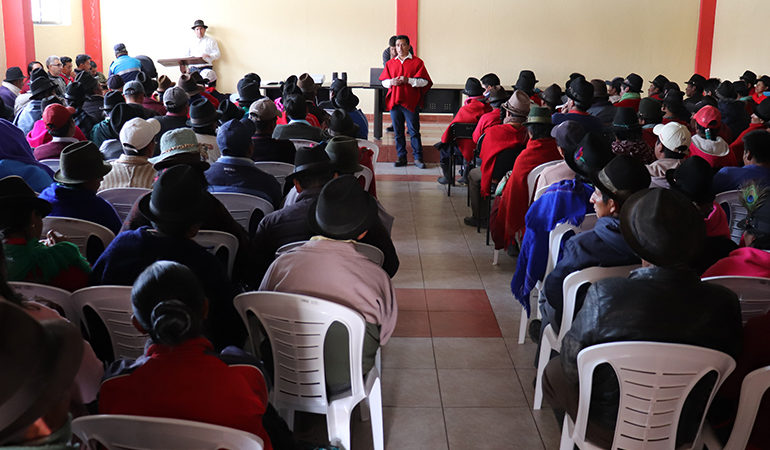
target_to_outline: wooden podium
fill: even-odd
[[[162,65],[166,67],[173,67],[194,65],[201,64],[208,64],[204,59],[200,57],[196,57],[188,56],[189,57],[172,58],[158,59],[157,62]]]

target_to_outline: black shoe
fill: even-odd
[[[541,319],[532,319],[529,324],[528,333],[531,340],[536,343],[540,341],[541,327]],[[522,315],[526,312],[522,311]]]
[[[443,176],[442,176],[437,179],[437,182],[442,185],[446,185],[450,183],[450,180],[449,180]]]
[[[466,186],[468,183],[468,181],[466,177],[462,176],[456,180],[456,184],[460,186]]]
[[[388,126],[386,129],[387,132],[393,132],[394,130],[393,126]]]
[[[400,158],[394,163],[394,167],[405,167],[407,164],[407,160],[404,158]]]
[[[415,167],[419,168],[420,169],[426,169],[426,166],[422,160],[416,159],[414,162]]]
[[[470,216],[469,217],[465,217],[463,220],[464,224],[473,227],[486,227],[487,220],[483,220],[479,221],[476,217]]]

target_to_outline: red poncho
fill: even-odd
[[[474,97],[467,100],[454,117],[451,123],[477,123],[484,114],[489,112],[493,109],[488,104],[478,99],[478,97]],[[470,161],[473,156],[475,144],[472,139],[461,138],[456,140],[457,145],[466,161]],[[449,126],[442,135],[441,142],[448,143],[450,138],[449,133]]]
[[[380,80],[392,79],[397,77],[404,76],[408,78],[420,78],[425,79],[429,82],[426,86],[419,88],[415,88],[407,83],[399,86],[391,86],[388,90],[386,98],[386,105],[387,109],[392,109],[395,105],[399,105],[411,111],[415,111],[423,102],[425,95],[433,84],[421,58],[414,57],[406,59],[402,63],[397,57],[389,60],[380,76]]]
[[[481,170],[481,193],[482,197],[488,197],[491,186],[491,179],[497,155],[504,150],[515,148],[521,149],[525,147],[528,139],[527,128],[520,124],[514,123],[498,125],[488,128],[481,148],[480,157],[482,161]]]
[[[702,277],[723,276],[735,276],[770,277],[770,253],[762,250],[749,247],[742,247],[733,251],[726,257],[718,261],[703,273]]]
[[[493,126],[503,124],[500,115],[500,109],[496,108],[489,112],[482,115],[479,120],[473,134],[473,139],[474,143],[478,143],[478,142],[481,137],[486,131],[489,128]]]
[[[767,129],[763,123],[751,123],[748,128],[743,131],[729,146],[729,147],[734,159],[738,165],[743,165],[743,158],[744,148],[743,137],[747,134],[753,131]]]

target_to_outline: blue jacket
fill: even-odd
[[[49,216],[55,216],[75,218],[90,221],[104,226],[117,235],[120,231],[122,224],[113,206],[89,190],[65,186],[58,183],[52,183],[40,193],[39,197],[51,203],[53,208]]]
[[[126,83],[135,79],[141,70],[142,66],[141,62],[137,59],[126,55],[122,55],[112,62],[109,68],[108,77],[115,74],[120,75]]]
[[[714,176],[712,184],[712,192],[716,194],[727,191],[739,189],[744,184],[750,181],[755,181],[763,185],[770,185],[770,168],[752,164],[741,167],[722,167]]]
[[[20,128],[25,135],[31,131],[36,121],[42,119],[42,100],[30,100],[17,115],[12,123]]]
[[[7,159],[2,159],[0,162],[0,179],[8,176],[15,175],[19,176],[36,192],[40,192],[53,182],[53,178],[40,167],[15,160]]]
[[[359,108],[354,111],[350,111],[349,115],[354,123],[359,126],[359,133],[354,137],[361,139],[368,139],[368,122],[364,114]]]
[[[213,192],[234,192],[258,196],[272,203],[275,209],[280,208],[282,193],[280,184],[275,177],[258,169],[250,159],[227,156],[222,156],[204,173],[209,185],[209,190]]]
[[[574,120],[584,127],[587,132],[592,132],[601,133],[605,128],[603,123],[598,117],[589,114],[571,113],[556,113],[552,115],[553,126],[555,126],[567,120]]]

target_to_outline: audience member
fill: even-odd
[[[574,120],[579,122],[587,132],[602,132],[603,125],[600,119],[591,115],[587,112],[590,107],[593,100],[593,94],[594,90],[593,85],[581,76],[579,76],[570,82],[566,92],[567,100],[562,111],[553,114],[552,119],[554,125],[557,125],[566,120]]]
[[[365,114],[357,107],[359,103],[359,99],[349,87],[345,86],[331,100],[333,108],[344,110],[358,127],[358,131],[356,135],[351,137],[362,139],[368,139],[368,121]]]
[[[728,128],[730,135],[730,142],[734,141],[750,124],[750,114],[746,111],[745,104],[739,101],[737,92],[734,87],[732,82],[728,81],[723,81],[716,90],[716,97],[718,101],[718,108],[722,117],[723,124]]]
[[[656,100],[651,97],[645,97],[640,102],[638,114],[639,124],[641,125],[642,133],[642,138],[647,145],[653,150],[658,139],[657,138],[653,131],[654,126],[662,122],[663,114],[661,101]]]
[[[325,129],[328,125],[329,114],[325,111],[316,105],[316,97],[318,86],[313,79],[308,73],[304,73],[297,79],[297,87],[299,87],[307,104],[307,112],[313,115],[317,118],[322,129]]]
[[[107,82],[108,90],[111,91],[117,91],[122,92],[124,85],[125,87],[125,82],[121,76],[117,75],[113,75],[108,78]]]
[[[65,147],[74,142],[79,142],[79,139],[74,137],[76,125],[72,119],[76,109],[58,104],[51,104],[44,109],[42,119],[52,137],[51,141],[36,147],[33,154],[37,160],[50,159],[59,159],[61,153]]]
[[[653,151],[642,138],[642,128],[638,119],[637,113],[633,108],[621,107],[616,104],[616,108],[614,118],[612,122],[612,131],[615,137],[611,145],[612,150],[615,154],[631,156],[639,160],[644,164],[649,164],[655,161],[655,156]]]
[[[397,36],[394,35],[389,38],[389,46],[383,51],[382,55],[383,67],[386,65],[389,60],[395,58],[397,54],[396,45],[396,40]]]
[[[494,73],[487,73],[479,79],[485,92],[484,96],[488,98],[491,92],[494,87],[502,87],[499,76]]]
[[[31,131],[36,121],[41,119],[43,110],[41,105],[43,100],[55,97],[56,86],[42,69],[36,69],[32,75],[32,80],[30,83],[30,95],[29,100],[17,114],[14,119],[13,124],[20,128],[24,135]]]
[[[141,72],[137,77],[135,81],[140,82],[143,88],[144,93],[141,104],[145,109],[152,112],[148,117],[153,117],[159,115],[161,116],[166,114],[166,110],[161,101],[158,101],[153,95],[153,94],[159,86],[159,82]]]
[[[684,125],[689,125],[691,114],[685,105],[684,100],[684,93],[672,90],[666,93],[663,102],[662,110],[664,115],[661,123],[665,124],[672,121],[678,122]]]
[[[163,104],[167,111],[166,115],[153,117],[161,124],[160,136],[171,130],[188,127],[187,123],[187,119],[189,103],[189,98],[182,88],[174,86],[167,89],[163,95]]]
[[[75,59],[75,65],[74,72],[75,76],[84,71],[86,72],[90,72],[90,65],[92,58],[87,54],[78,54]]]
[[[205,92],[215,98],[220,104],[224,101],[229,99],[229,95],[221,93],[217,89],[217,83],[218,77],[215,71],[211,69],[204,69],[200,71],[200,74],[203,79],[205,87]]]
[[[696,124],[697,133],[692,136],[690,148],[690,154],[694,156],[699,156],[706,160],[714,169],[718,169],[728,166],[736,166],[737,162],[735,161],[727,143],[722,137],[718,135],[721,124],[721,115],[719,111],[715,106],[708,105],[702,107],[694,114],[693,118]]]
[[[659,101],[662,101],[665,93],[665,86],[669,82],[668,78],[661,74],[659,74],[651,81],[648,90],[648,94],[649,98]]]
[[[743,138],[748,134],[757,130],[763,130],[767,131],[770,120],[770,101],[757,105],[752,112],[749,126],[730,144],[730,151],[738,164],[739,165],[743,165],[744,144]]]
[[[767,97],[770,90],[770,76],[764,75],[757,79],[754,88],[754,94],[751,96],[756,104],[760,104]]]
[[[306,120],[307,112],[307,103],[303,97],[296,95],[291,95],[283,99],[283,103],[289,122],[287,125],[278,125],[273,132],[272,137],[275,139],[303,139],[318,142],[324,139],[323,138],[321,129],[313,126]]]
[[[653,133],[657,136],[654,150],[657,160],[647,165],[651,177],[664,177],[667,170],[673,169],[679,166],[688,155],[691,141],[691,134],[687,127],[677,122],[668,122],[670,123],[656,125],[653,129]]]
[[[156,144],[154,139],[160,128],[160,124],[154,119],[145,120],[138,117],[126,122],[121,129],[119,138],[123,148],[123,154],[116,160],[111,162],[112,170],[104,177],[99,190],[115,188],[133,187],[151,189],[157,173],[148,159],[153,155]]]
[[[616,113],[614,109],[614,105],[609,101],[609,96],[606,83],[602,80],[598,79],[594,79],[590,81],[593,87],[593,100],[590,107],[587,111],[590,114],[598,118],[602,123],[605,129],[609,130],[611,126]]]
[[[251,104],[263,98],[260,91],[261,79],[257,74],[250,73],[245,75],[237,84],[237,92],[238,90],[237,102],[239,107],[248,113]]]
[[[723,167],[714,175],[713,192],[718,193],[738,189],[748,182],[752,181],[761,185],[770,185],[770,133],[766,130],[757,130],[747,134],[743,137],[744,147],[744,151],[742,156],[744,167]]]
[[[205,91],[204,81],[199,72],[191,72],[193,73],[181,75],[176,85],[184,90],[190,98],[191,105],[196,99],[204,98],[210,102],[216,110],[220,102],[214,97]]]
[[[116,138],[104,140],[99,148],[104,156],[105,160],[111,160],[119,158],[123,153],[123,146],[119,139],[120,133],[124,125],[129,121],[135,118],[145,118],[144,112],[138,105],[134,104],[119,103],[112,108],[109,118],[109,127]]]
[[[615,77],[611,80],[605,80],[609,96],[609,101],[614,104],[620,101],[621,97],[621,91],[622,85],[624,80],[623,77]]]
[[[76,81],[80,84],[85,95],[85,99],[82,108],[85,113],[89,115],[94,122],[97,123],[101,120],[103,116],[101,108],[103,107],[104,100],[101,89],[96,79],[88,72],[81,72],[74,81]]]
[[[63,64],[58,56],[52,55],[47,58],[45,62],[46,68],[48,72],[47,76],[54,85],[56,95],[60,96],[64,95],[66,86],[67,84],[64,79],[60,76],[62,72]]]
[[[142,67],[141,62],[137,59],[128,55],[125,45],[121,43],[114,45],[114,53],[116,58],[110,65],[107,76],[110,77],[113,75],[119,75],[126,83],[135,79],[140,72]]]
[[[91,131],[98,121],[88,115],[83,108],[84,103],[86,99],[86,95],[81,84],[78,82],[74,82],[67,85],[65,95],[65,105],[75,108],[75,112],[73,115],[73,120],[78,127],[86,133],[86,137],[89,137]]]
[[[68,56],[62,56],[60,59],[62,66],[61,71],[59,75],[65,82],[67,84],[71,83],[71,82],[75,81],[73,70],[72,58]]]
[[[222,126],[221,125],[229,121],[234,119],[239,120],[247,116],[243,110],[238,107],[236,103],[232,102],[229,98],[221,101],[217,110],[219,114],[218,125]]]
[[[91,141],[100,148],[103,142],[110,139],[117,139],[118,135],[112,130],[111,124],[109,118],[111,111],[119,104],[124,104],[125,100],[120,91],[109,91],[103,98],[103,105],[100,109],[102,112],[104,119],[93,127],[91,133]]]
[[[564,160],[558,163],[549,166],[543,169],[538,177],[534,192],[536,198],[538,192],[546,187],[563,180],[570,180],[575,178],[576,173],[566,160],[572,157],[567,155],[572,155],[586,135],[585,131],[581,125],[575,121],[566,121],[552,128],[551,135],[556,141],[558,150]],[[590,176],[585,176],[586,180],[590,180]]]
[[[703,98],[704,88],[707,80],[702,76],[696,73],[692,75],[690,79],[686,82],[685,93],[687,97],[683,103],[686,109],[692,114],[698,111],[697,110],[696,106]]]
[[[627,107],[632,108],[636,113],[638,110],[639,104],[641,100],[641,92],[643,84],[643,80],[642,77],[634,73],[630,73],[623,81],[621,88],[621,100],[614,104],[617,107]]]
[[[142,115],[141,117],[146,119],[154,117],[158,114],[153,110],[145,108],[143,105],[145,98],[145,90],[143,84],[137,79],[128,82],[127,81],[123,87],[123,95],[127,104],[134,105],[142,111]],[[140,71],[140,77],[143,75]]]
[[[16,66],[10,67],[6,70],[5,78],[0,86],[0,100],[13,112],[16,99],[20,93],[24,82],[24,77],[20,68]]]
[[[20,129],[4,119],[0,119],[0,142],[4,143],[0,147],[0,178],[16,175],[22,178],[35,192],[40,192],[53,182],[53,171],[47,166],[37,161],[33,156],[33,152]]]
[[[198,98],[191,101],[189,111],[190,119],[186,122],[187,126],[192,127],[201,148],[210,163],[216,162],[221,155],[221,151],[218,142],[216,128],[219,116],[215,106],[205,98]]]
[[[353,121],[349,114],[343,109],[334,109],[330,116],[329,124],[326,130],[324,130],[324,137],[332,138],[336,136],[344,136],[355,139],[359,132],[359,128],[357,124],[353,122]]]
[[[293,163],[295,155],[296,149],[293,143],[287,139],[275,139],[271,136],[276,127],[277,118],[280,117],[280,113],[272,100],[267,98],[263,98],[252,103],[249,109],[248,117],[255,123],[255,132],[252,138],[254,146],[254,151],[251,158],[255,161],[275,161],[280,162]]]
[[[347,81],[340,78],[334,78],[331,83],[329,90],[329,100],[319,102],[317,106],[325,110],[333,109],[337,108],[333,102],[334,98],[339,94],[341,90],[347,87]]]
[[[473,133],[473,142],[477,145],[481,137],[489,127],[496,125],[502,124],[502,118],[501,105],[505,103],[510,97],[502,87],[498,85],[496,86],[492,86],[489,91],[485,94],[487,101],[492,109],[492,110],[482,115],[479,119],[476,127]]]

